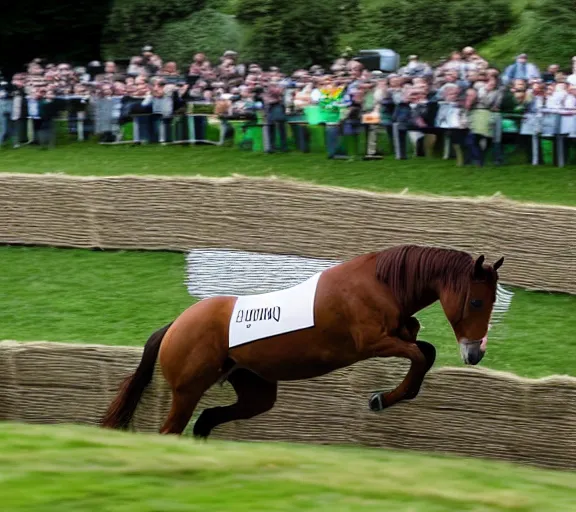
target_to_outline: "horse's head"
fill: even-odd
[[[496,297],[498,275],[497,271],[503,263],[504,258],[499,259],[493,266],[484,265],[485,256],[481,255],[475,262],[473,269],[468,278],[469,284],[458,292],[451,290],[446,290],[440,298],[444,311],[451,324],[459,344],[462,358],[465,364],[475,365],[479,363],[485,355],[487,342],[487,335],[492,311]]]

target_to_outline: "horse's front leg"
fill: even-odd
[[[380,411],[391,406],[404,399],[414,398],[419,391],[425,375],[429,368],[429,362],[425,354],[417,342],[404,341],[398,338],[390,337],[384,337],[371,347],[372,351],[373,357],[399,357],[409,359],[411,363],[410,369],[405,377],[398,387],[388,393],[377,393],[373,394],[369,401],[369,408],[374,411]]]
[[[416,343],[426,358],[427,364],[426,373],[430,370],[434,363],[436,358],[436,351],[433,345],[425,341],[418,341],[417,337],[420,330],[420,323],[416,318],[410,317],[405,321],[400,329],[399,336],[403,340]],[[420,391],[422,380],[419,382],[414,382],[414,387],[408,390],[403,399],[408,400],[414,399]]]
[[[398,337],[402,339],[402,340],[416,342],[417,338],[420,328],[420,324],[418,320],[414,317],[410,317],[404,321],[399,329],[398,333]]]
[[[432,367],[435,361],[436,357],[436,351],[435,347],[431,344],[425,341],[419,340],[415,342],[416,344],[424,355],[426,359],[426,367],[423,378],[418,382],[414,382],[414,387],[410,388],[404,397],[404,400],[410,400],[415,398],[418,394],[422,385],[424,377]]]

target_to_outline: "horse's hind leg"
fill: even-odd
[[[268,411],[273,407],[277,396],[277,383],[267,381],[250,371],[243,369],[236,369],[229,375],[228,380],[234,388],[237,395],[237,400],[235,404],[229,406],[212,408],[204,410],[194,425],[193,433],[197,437],[206,438],[216,426],[238,419],[248,419]]]
[[[166,420],[160,431],[161,434],[182,434],[203,394],[217,381],[220,375],[220,371],[215,367],[213,370],[209,369],[201,374],[190,379],[184,384],[172,389],[172,403],[170,411]]]
[[[199,389],[197,390],[183,390],[173,391],[171,408],[168,417],[160,430],[160,434],[173,434],[180,435],[186,427],[204,391]]]

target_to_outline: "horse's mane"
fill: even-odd
[[[376,270],[377,279],[391,288],[401,307],[405,311],[412,307],[428,293],[432,282],[461,294],[466,294],[473,274],[475,261],[471,255],[462,251],[412,245],[405,245],[382,251],[377,255]]]

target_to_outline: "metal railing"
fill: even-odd
[[[225,143],[228,126],[233,125],[237,128],[242,128],[242,122],[224,118],[213,113],[194,113],[194,102],[187,105],[187,111],[165,116],[157,113],[135,113],[118,110],[104,121],[111,128],[105,132],[110,134],[109,140],[101,140],[99,144],[108,145],[154,143],[164,145],[193,144],[200,143],[221,146]],[[540,142],[544,139],[553,140],[556,154],[556,165],[563,168],[566,164],[566,144],[575,144],[567,139],[576,139],[576,108],[540,108],[535,111],[522,113],[493,113],[494,120],[492,124],[492,142],[500,144],[505,133],[531,137],[532,165],[539,165],[541,158]],[[380,134],[386,131],[391,140],[392,151],[397,159],[401,158],[399,136],[401,129],[408,132],[419,132],[418,126],[401,127],[401,123],[388,121],[373,123],[362,123],[366,140],[365,157],[370,157],[376,154]],[[62,110],[63,117],[58,117],[55,121],[67,123],[69,133],[76,135],[76,140],[82,142],[88,139],[88,133],[96,134],[95,127],[98,123],[97,114],[87,108],[83,110]],[[443,126],[432,126],[431,130],[445,135],[444,139],[443,158],[450,159],[450,128]],[[254,122],[245,121],[245,125],[262,128],[262,138],[269,144],[267,123],[260,113],[259,118]],[[30,115],[27,120],[27,130],[28,140],[23,145],[37,140],[33,119]],[[311,125],[301,116],[296,119],[289,117],[286,125],[294,127],[296,125],[308,130]],[[341,123],[335,122],[319,124],[324,130],[324,137],[326,142],[326,128],[333,128]],[[503,129],[511,122],[516,125],[514,129]],[[206,135],[209,129],[217,134],[211,138]]]

